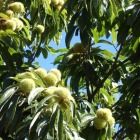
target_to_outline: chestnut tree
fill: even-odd
[[[19,0],[12,1],[10,0],[0,0],[0,138],[4,140],[23,140],[26,138],[29,140],[52,140],[56,139],[61,140],[111,140],[116,139],[120,140],[124,139],[131,140],[140,138],[140,56],[139,58],[140,50],[140,0]],[[52,68],[49,72],[35,64],[35,59],[42,54],[47,63],[48,53],[59,53],[53,63],[57,65],[57,69]],[[52,40],[59,46],[61,39],[62,31],[66,31],[65,42],[65,48],[61,49],[55,49],[49,45]],[[80,42],[76,42],[72,47],[71,40],[76,36],[80,37]],[[113,53],[108,50],[111,46],[117,51]],[[100,47],[100,43],[107,46],[104,50]]]

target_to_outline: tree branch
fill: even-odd
[[[115,139],[120,132],[122,132],[125,127],[122,127],[117,133],[116,132],[112,138],[113,139]]]
[[[91,97],[89,87],[89,62],[87,64],[87,61],[85,67],[86,65],[85,77],[86,75],[86,86],[88,98],[88,100],[91,104],[92,99],[91,101]],[[89,39],[88,50],[87,58],[89,61],[90,58],[90,52],[91,42],[91,38]],[[89,111],[90,111],[89,107],[88,110]]]
[[[89,62],[87,61],[85,61],[84,66],[83,64],[85,74],[86,82],[86,88],[87,90],[88,102],[92,103],[91,102],[92,100],[89,88]],[[91,37],[89,40],[88,49],[87,56],[87,60],[91,59],[90,58],[90,54],[91,42]],[[87,109],[88,113],[90,110],[88,107]]]
[[[133,55],[128,58],[117,65],[116,66],[117,60],[118,58],[123,46],[123,45],[122,43],[118,52],[114,62],[111,68],[102,80],[99,84],[97,88],[95,89],[92,95],[92,99],[94,99],[95,94],[98,92],[103,85],[103,84],[106,80],[111,74],[115,69],[122,65],[130,59],[131,59],[131,58]]]

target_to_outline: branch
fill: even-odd
[[[86,86],[88,98],[88,100],[91,104],[91,100],[92,102],[90,95],[91,97],[89,87],[89,63],[86,63],[85,67],[86,66],[85,72],[86,80]],[[90,53],[91,43],[91,38],[89,39],[88,50],[87,58],[89,61],[90,57]],[[89,109],[89,111],[90,111],[90,110]]]
[[[86,88],[87,90],[88,102],[92,103],[91,102],[92,100],[89,88],[89,62],[87,61],[85,61],[83,66],[84,68],[85,75],[86,81]],[[91,59],[90,58],[90,54],[91,42],[91,37],[89,40],[88,49],[87,56],[87,60]],[[87,109],[88,113],[90,110],[88,107]]]
[[[120,132],[122,132],[125,127],[122,127],[117,133],[116,132],[112,138],[113,139],[115,139]]]
[[[121,51],[123,45],[121,45],[116,57],[114,62],[110,70],[109,71],[102,80],[99,84],[98,86],[94,91],[92,95],[92,100],[94,98],[95,94],[99,91],[103,84],[106,80],[111,74],[115,69],[122,65],[129,60],[130,60],[133,55],[132,55],[128,58],[125,60],[121,62],[117,65],[116,66],[117,60]]]
[[[118,52],[117,47],[114,46],[116,45],[113,45],[116,51],[117,52]]]

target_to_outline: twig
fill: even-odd
[[[113,45],[116,51],[118,52],[117,47],[114,46],[116,45]]]
[[[115,139],[120,132],[122,132],[125,127],[122,127],[117,133],[116,132],[112,138],[113,139]]]

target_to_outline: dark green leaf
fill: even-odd
[[[71,39],[72,39],[74,32],[77,27],[78,26],[73,26],[72,30],[68,31],[68,32],[66,36],[65,43],[66,41],[66,47],[69,48]]]
[[[61,109],[60,112],[58,122],[58,134],[59,140],[63,140],[63,113]]]
[[[127,25],[127,22],[125,20],[122,25],[121,23],[121,27],[120,25],[117,36],[117,40],[119,44],[123,42],[126,38],[128,34],[130,27],[130,25]]]
[[[54,127],[57,114],[58,110],[58,105],[57,105],[53,107],[54,111],[51,117],[50,124],[50,132],[53,137],[54,135]]]
[[[7,100],[17,91],[15,87],[11,87],[7,89],[2,92],[2,96],[0,98],[0,105],[1,105]]]

